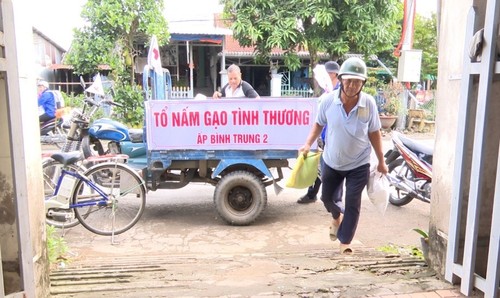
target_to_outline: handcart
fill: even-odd
[[[315,99],[305,98],[271,98],[249,99],[245,98],[203,99],[171,99],[171,78],[168,71],[158,74],[146,66],[143,73],[143,85],[145,96],[145,118],[144,133],[147,146],[147,167],[143,171],[143,176],[150,191],[161,189],[176,189],[184,187],[193,182],[208,183],[215,186],[213,198],[217,213],[230,225],[248,225],[254,222],[267,206],[267,194],[266,187],[273,185],[277,194],[282,188],[276,183],[283,179],[283,168],[289,167],[289,159],[297,158],[297,150],[306,139],[315,116],[317,103]]]

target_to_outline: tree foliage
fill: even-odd
[[[138,53],[136,39],[141,38],[148,42],[150,36],[156,35],[160,46],[165,44],[169,37],[167,23],[163,15],[163,1],[151,0],[88,0],[84,6],[81,15],[86,24],[82,28],[75,30],[71,49],[66,58],[66,62],[73,66],[76,73],[85,74],[95,73],[99,65],[104,64],[109,65],[113,70],[113,77],[116,81],[123,82],[129,80],[133,84],[134,65],[133,61]]]
[[[139,53],[137,46],[149,42],[152,35],[156,35],[159,46],[165,44],[169,38],[167,23],[163,15],[164,5],[162,0],[87,0],[80,15],[86,23],[83,27],[75,30],[73,43],[65,59],[65,63],[72,65],[76,74],[92,74],[98,72],[98,65],[108,65],[112,70],[110,76],[115,82],[115,100],[123,105],[123,108],[116,108],[118,115],[130,125],[141,125],[143,117],[142,100],[142,93],[135,85],[134,76],[135,72],[134,65],[134,59]]]
[[[284,61],[287,67],[294,70],[300,67],[301,62],[296,53],[300,50],[309,50],[312,68],[319,62],[318,53],[322,52],[327,53],[335,60],[348,53],[356,53],[369,55],[393,48],[400,32],[400,19],[403,4],[398,0],[251,0],[224,0],[224,7],[225,17],[230,19],[232,23],[233,35],[242,46],[254,46],[259,59],[269,59],[269,54],[273,48],[284,49]]]
[[[435,14],[428,18],[418,15],[416,16],[414,24],[414,39],[413,48],[422,50],[421,78],[424,80],[437,77],[438,61],[438,51],[437,28],[437,19]]]

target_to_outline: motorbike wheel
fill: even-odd
[[[93,156],[98,156],[105,155],[106,153],[102,144],[98,139],[93,138],[88,135],[87,135],[83,138],[82,143],[82,150],[85,158],[87,158]]]
[[[63,165],[60,163],[52,159],[46,159],[42,165],[43,173],[44,193],[44,197],[47,198],[53,196]],[[57,228],[70,228],[75,226],[79,224],[79,221],[76,217],[73,209],[58,209],[54,211],[60,216],[56,217],[52,217],[47,214],[46,217],[46,223]],[[74,165],[67,166],[73,171],[79,172],[83,172],[86,170],[82,166]]]
[[[402,158],[398,158],[390,163],[388,166],[388,170],[390,174],[395,176],[397,175],[407,178],[405,179],[413,180],[413,174],[406,164],[402,165],[404,160]],[[392,186],[390,195],[389,200],[390,203],[396,206],[403,206],[409,203],[413,200],[413,197],[408,194],[408,193],[396,188],[397,187]]]
[[[66,142],[67,131],[65,130],[61,127],[56,127],[56,129],[54,131],[54,135],[57,136],[57,137],[54,143],[58,149],[62,149]]]

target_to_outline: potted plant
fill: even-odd
[[[403,85],[398,82],[392,82],[385,86],[385,87],[382,91],[385,98],[385,102],[382,110],[379,116],[383,129],[388,129],[392,127],[396,121],[401,112],[401,108],[402,108],[400,95],[403,91]]]
[[[418,228],[416,228],[412,230],[416,232],[422,237],[420,238],[421,242],[422,252],[424,259],[428,262],[429,243],[429,238],[428,233]]]

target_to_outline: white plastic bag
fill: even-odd
[[[375,170],[370,171],[370,175],[367,186],[367,193],[370,201],[383,216],[387,208],[389,200],[390,192],[390,184],[388,179],[386,176]]]
[[[326,70],[324,65],[318,64],[317,64],[315,68],[313,70],[314,76],[318,84],[325,92],[329,92],[333,90],[333,87],[332,82],[328,73]]]

